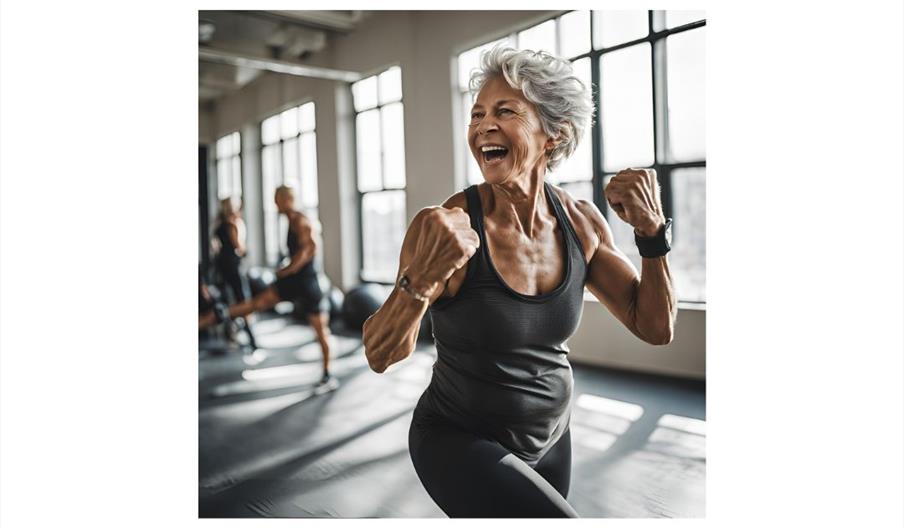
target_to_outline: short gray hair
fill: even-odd
[[[526,99],[536,106],[544,132],[549,137],[558,137],[561,141],[549,154],[547,168],[552,170],[573,153],[592,120],[594,111],[590,87],[585,85],[574,73],[570,61],[554,56],[542,51],[519,50],[499,45],[482,54],[479,67],[471,73],[469,87],[473,97],[489,79],[502,76],[510,86],[521,91]]]

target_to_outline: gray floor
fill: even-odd
[[[421,344],[412,356],[379,376],[367,367],[359,339],[337,327],[331,370],[342,381],[339,389],[315,396],[310,389],[320,376],[320,350],[310,329],[283,317],[268,317],[254,324],[258,345],[267,352],[252,359],[235,350],[213,355],[202,349],[199,364],[199,516],[204,517],[445,517],[419,483],[407,452],[407,434],[414,404],[428,383],[436,351],[431,344]],[[582,517],[704,517],[705,506],[705,384],[574,365],[576,406],[572,419],[573,465],[569,501]]]

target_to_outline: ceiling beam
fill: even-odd
[[[354,82],[362,78],[361,74],[354,72],[315,66],[303,65],[276,59],[270,59],[210,48],[203,47],[199,49],[199,60],[251,68],[304,77],[349,82]]]
[[[356,26],[363,16],[363,11],[348,11],[344,12],[330,11],[296,10],[271,10],[267,11],[247,12],[250,13],[260,13],[276,19],[282,20],[317,28],[329,30],[342,33],[346,33],[354,30]]]

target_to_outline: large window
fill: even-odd
[[[285,245],[288,232],[288,224],[285,218],[279,215],[274,200],[275,189],[281,185],[288,185],[294,188],[296,197],[296,207],[313,220],[319,221],[318,202],[315,114],[314,102],[310,102],[288,109],[263,121],[261,127],[262,152],[261,159],[266,258],[271,265],[276,265],[287,253]]]
[[[406,223],[404,125],[400,67],[393,67],[383,72],[354,83],[352,89],[356,114],[357,172],[357,184],[360,200],[362,268],[360,280],[389,283],[394,282]]]
[[[459,85],[463,111],[460,132],[464,136],[472,100],[467,88],[470,71],[477,66],[481,52],[501,42],[520,49],[545,50],[570,59],[578,76],[592,85],[597,111],[592,129],[572,157],[547,176],[550,182],[561,186],[576,197],[592,200],[607,217],[617,244],[641,270],[641,258],[634,243],[633,229],[609,210],[602,191],[610,178],[621,169],[630,168],[654,168],[659,178],[665,215],[674,218],[672,251],[669,257],[679,299],[685,302],[705,303],[705,130],[704,97],[705,19],[702,11],[572,11],[458,55]],[[468,184],[484,179],[469,151],[465,149]]]
[[[220,200],[230,197],[242,198],[241,163],[241,142],[240,133],[236,131],[226,135],[217,140],[215,150],[217,173],[217,195]]]

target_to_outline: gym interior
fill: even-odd
[[[570,503],[581,517],[704,517],[706,480],[705,109],[704,99],[705,13],[696,11],[203,11],[199,11],[199,284],[206,300],[231,304],[237,296],[217,268],[224,201],[231,203],[242,224],[241,281],[251,297],[267,289],[290,257],[286,242],[291,227],[273,199],[281,185],[294,189],[295,207],[315,225],[317,278],[330,314],[330,371],[338,384],[321,388],[322,360],[318,337],[296,301],[284,300],[265,310],[199,331],[199,517],[253,517],[424,518],[445,516],[420,484],[408,452],[408,430],[415,404],[429,383],[437,356],[428,315],[422,322],[414,354],[379,374],[369,368],[362,341],[362,326],[395,288],[403,235],[415,214],[484,179],[465,141],[471,98],[467,83],[483,52],[502,42],[518,49],[544,50],[571,61],[576,74],[594,89],[595,120],[572,157],[546,176],[548,182],[597,205],[608,221],[617,245],[640,272],[642,263],[630,228],[609,209],[602,190],[618,171],[628,167],[654,168],[661,185],[663,212],[675,222],[669,262],[679,303],[672,341],[666,345],[651,345],[637,338],[585,289],[580,325],[567,344],[574,377]]]

